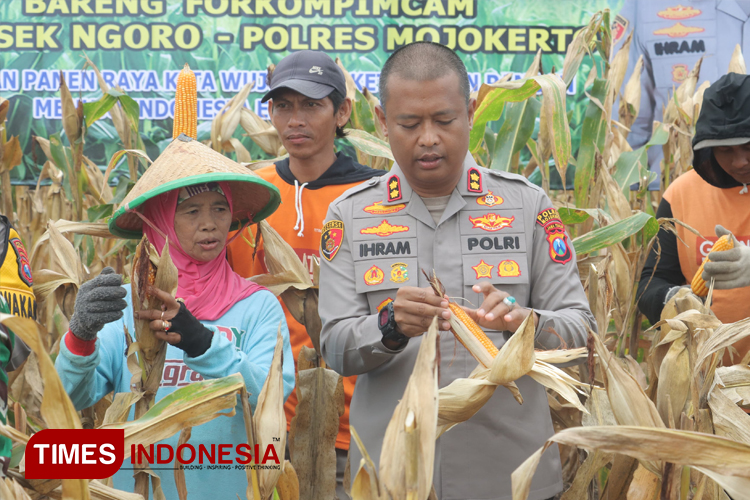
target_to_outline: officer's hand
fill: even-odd
[[[436,296],[431,287],[422,288],[405,286],[399,289],[393,303],[394,317],[400,332],[409,337],[416,337],[426,332],[435,316],[443,319],[439,328],[446,331],[451,328],[447,320],[451,317],[447,299]]]
[[[734,243],[734,248],[728,250],[717,252],[710,252],[708,256],[710,262],[705,263],[702,277],[707,283],[714,277],[714,289],[729,289],[740,288],[750,286],[750,248],[737,240],[732,233],[720,225],[717,225],[715,229],[717,237],[726,235],[730,235]]]
[[[478,309],[472,309],[461,306],[473,320],[477,322],[480,327],[494,330],[515,332],[521,324],[528,316],[532,310],[515,305],[512,309],[503,302],[504,298],[511,296],[507,293],[497,289],[488,281],[482,281],[473,286],[473,292],[484,294],[484,300]],[[535,327],[538,323],[539,319],[538,315],[534,313],[534,321]]]

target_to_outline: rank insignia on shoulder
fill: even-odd
[[[388,202],[391,202],[401,200],[403,196],[401,191],[400,178],[396,175],[391,175],[388,180]]]
[[[364,276],[364,280],[367,285],[372,286],[378,285],[383,283],[384,277],[384,272],[377,266],[374,265],[365,272]]]
[[[389,297],[378,304],[376,308],[377,312],[379,312],[390,303],[393,302],[393,299],[392,299]]]
[[[494,265],[489,265],[482,259],[476,266],[472,266],[472,269],[475,271],[477,279],[484,278],[490,278],[493,276],[491,275]]]
[[[395,233],[405,232],[409,230],[409,226],[397,225],[393,225],[388,222],[385,218],[379,225],[362,229],[360,230],[360,234],[374,234],[381,237],[386,237],[391,235]]]
[[[514,216],[507,218],[494,213],[488,213],[480,217],[473,217],[469,216],[469,220],[472,224],[472,228],[479,228],[491,232],[499,231],[504,228],[512,228],[512,224],[515,219]]]
[[[474,193],[481,193],[483,189],[482,188],[482,176],[480,172],[477,168],[471,168],[468,170],[467,181],[467,191]]]
[[[397,283],[402,283],[408,281],[408,266],[404,263],[399,262],[391,265],[391,274],[390,281]]]
[[[407,206],[403,203],[395,205],[389,206],[383,206],[381,200],[363,208],[364,211],[370,214],[377,215],[386,215],[396,213],[402,210]]]
[[[516,261],[512,260],[502,260],[498,265],[498,277],[516,277],[521,276],[520,266]]]
[[[344,233],[344,225],[342,221],[338,220],[331,220],[324,225],[321,237],[321,252],[325,258],[329,261],[333,259],[339,250],[343,241]]]
[[[488,191],[488,193],[484,196],[477,198],[476,203],[483,206],[491,207],[502,204],[504,200],[501,196],[494,195],[492,191]]]

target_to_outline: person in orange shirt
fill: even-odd
[[[368,179],[386,173],[359,164],[343,153],[335,153],[334,138],[345,137],[344,127],[349,120],[352,108],[351,100],[347,98],[344,74],[329,56],[321,52],[301,51],[287,56],[277,65],[269,83],[271,89],[263,98],[263,102],[270,100],[269,109],[271,119],[290,157],[255,172],[265,180],[275,185],[280,191],[282,202],[278,210],[266,220],[294,250],[312,275],[313,260],[320,257],[319,251],[324,219],[330,203],[350,188]],[[245,278],[268,272],[265,264],[263,242],[252,235],[249,227],[243,236],[238,238],[228,246],[228,259],[234,270]],[[340,500],[346,498],[343,487],[343,477],[350,440],[349,429],[349,408],[356,377],[344,377],[345,411],[341,419],[336,443],[337,461],[337,494]],[[282,302],[288,323],[295,366],[302,346],[314,347],[304,326],[297,322]],[[288,425],[295,414],[297,399],[295,391],[284,404]],[[251,245],[251,241],[258,241],[255,248]]]
[[[694,168],[677,178],[665,192],[656,214],[657,218],[668,217],[680,220],[698,231],[701,237],[680,225],[676,225],[676,234],[663,230],[658,233],[659,245],[654,245],[641,275],[638,290],[640,309],[653,324],[657,321],[666,302],[683,286],[688,287],[706,254],[712,261],[705,265],[702,277],[709,283],[714,278],[713,311],[722,322],[729,323],[750,317],[750,249],[747,245],[750,240],[750,197],[747,186],[750,182],[750,76],[732,73],[722,77],[706,90],[693,141]],[[714,242],[724,234],[730,234],[734,241],[734,249],[721,252],[709,252]],[[740,359],[735,357],[733,363],[738,363],[750,350],[750,337],[735,343]],[[660,246],[660,256],[657,263],[657,250]]]

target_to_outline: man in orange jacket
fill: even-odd
[[[306,267],[313,271],[313,259],[320,257],[319,251],[323,223],[329,204],[350,188],[368,179],[386,173],[363,166],[342,153],[334,153],[334,139],[346,136],[343,128],[349,120],[352,108],[351,100],[346,98],[346,85],[343,73],[330,57],[321,52],[303,51],[288,55],[277,65],[270,82],[270,90],[263,98],[264,102],[270,100],[269,111],[272,121],[290,157],[255,172],[279,188],[282,201],[280,208],[266,220],[295,251]],[[254,239],[250,229],[228,246],[228,259],[234,270],[245,277],[267,273],[264,257],[263,241]],[[340,500],[346,499],[343,488],[343,477],[350,440],[349,431],[349,408],[356,376],[344,378],[345,411],[342,417],[336,442],[337,462],[337,494]],[[298,323],[282,303],[286,315],[295,363],[303,346],[314,347],[304,326]],[[295,391],[286,402],[285,408],[288,424],[294,415],[297,399]],[[257,249],[251,246],[251,241],[257,241]]]

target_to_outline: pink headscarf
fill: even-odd
[[[187,308],[197,319],[212,321],[221,317],[237,302],[265,288],[243,278],[232,270],[226,258],[226,243],[220,255],[208,262],[199,261],[186,254],[181,247],[174,228],[174,224],[179,188],[162,194],[148,200],[144,204],[144,215],[159,231],[157,231],[144,221],[143,230],[149,240],[159,252],[164,248],[165,240],[160,231],[169,238],[171,258],[178,270],[178,282],[177,297],[183,299]],[[232,198],[230,186],[227,182],[218,182],[232,210]]]

